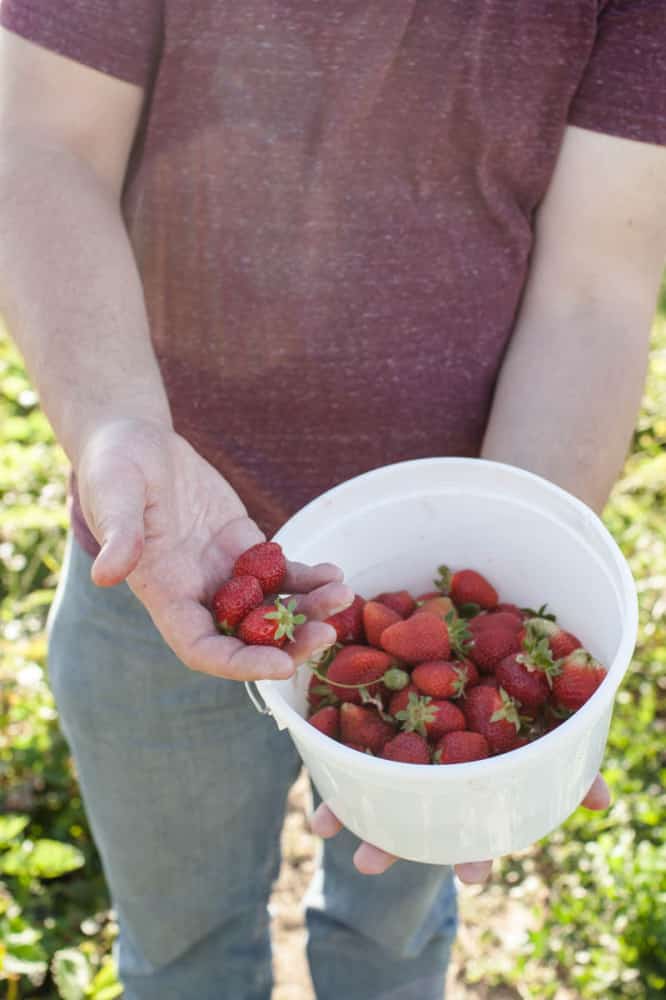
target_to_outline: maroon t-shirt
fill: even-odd
[[[636,140],[666,144],[666,14],[664,0],[197,0],[3,0],[0,23],[38,44],[147,89],[146,113],[130,164],[122,205],[142,277],[152,335],[178,430],[229,480],[269,536],[300,506],[336,483],[379,465],[429,455],[478,455],[495,383],[527,279],[534,212],[546,191],[567,123]],[[96,548],[74,503],[76,533],[92,553]]]

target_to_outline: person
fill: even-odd
[[[287,676],[335,637],[324,619],[353,597],[337,566],[290,563],[287,585],[309,618],[285,650],[251,648],[217,633],[205,604],[242,549],[272,534],[297,508],[336,483],[383,464],[433,455],[480,456],[524,467],[557,483],[600,511],[625,458],[642,392],[650,328],[666,246],[666,22],[660,0],[400,0],[309,0],[175,3],[171,0],[3,0],[0,14],[0,305],[72,468],[72,533],[50,622],[49,674],[119,921],[119,968],[127,1000],[266,1000],[272,989],[267,899],[277,870],[285,798],[300,765],[289,739],[254,711],[239,680]],[[323,804],[311,822],[323,839],[321,863],[307,900],[308,958],[318,999],[440,1000],[457,919],[452,870],[400,861],[355,841]],[[593,809],[608,805],[608,791],[598,778],[584,802]],[[489,862],[458,869],[463,881],[484,880]]]

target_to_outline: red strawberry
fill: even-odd
[[[474,687],[479,686],[486,687],[490,687],[495,689],[499,689],[499,682],[494,674],[488,674],[486,675],[482,675]]]
[[[251,575],[257,578],[265,595],[279,592],[287,572],[286,560],[280,545],[274,542],[260,542],[250,547],[236,560],[231,575],[235,577],[246,575]]]
[[[406,620],[395,623],[383,631],[380,638],[381,647],[392,655],[412,664],[438,659],[448,660],[450,652],[449,630],[446,623],[437,616],[429,614],[414,615]]]
[[[414,684],[410,683],[404,688],[391,696],[388,706],[388,713],[395,717],[397,713],[406,709],[409,699],[409,695],[412,694],[419,696],[420,692]]]
[[[384,592],[371,599],[395,610],[402,618],[406,618],[415,610],[416,604],[415,600],[407,590],[395,592]]]
[[[520,621],[522,621],[529,617],[529,613],[525,610],[520,608],[515,604],[504,602],[500,602],[497,606],[495,610],[496,613],[510,613]]]
[[[435,590],[419,594],[415,599],[417,603],[426,601],[432,598],[437,598],[442,596],[441,591]]]
[[[461,710],[450,702],[445,700],[434,700],[429,697],[410,694],[406,707],[395,715],[402,724],[404,732],[417,732],[426,739],[438,739],[447,732],[466,728],[465,717]]]
[[[468,728],[485,736],[493,753],[501,753],[515,748],[519,740],[519,733],[521,722],[517,704],[501,687],[499,690],[479,685],[469,691],[463,708]]]
[[[432,700],[429,707],[436,709],[433,720],[425,723],[426,737],[431,741],[437,741],[447,733],[466,729],[466,722],[465,717],[461,709],[448,700]]]
[[[351,605],[339,612],[328,617],[324,622],[335,628],[338,642],[347,643],[358,643],[363,641],[363,615],[365,600],[356,594]]]
[[[464,667],[454,662],[442,660],[435,660],[423,663],[414,668],[411,675],[412,682],[421,692],[434,698],[453,698],[462,695],[468,682],[468,672]]]
[[[308,703],[314,711],[325,706],[338,702],[339,700],[332,687],[325,682],[326,681],[312,673],[308,686],[307,699]]]
[[[351,749],[367,755],[372,755],[370,751],[361,745],[349,742],[348,744],[343,741],[343,745]]]
[[[544,732],[549,732],[556,728],[568,719],[573,713],[571,710],[554,706],[551,702],[544,707],[542,717],[543,728]]]
[[[281,647],[289,640],[293,640],[294,636],[293,631],[294,627],[306,621],[306,616],[302,614],[295,614],[296,601],[292,598],[286,606],[278,598],[274,603],[257,607],[246,616],[238,626],[237,637],[247,644],[252,645],[267,645]]]
[[[362,615],[362,622],[367,642],[373,646],[379,646],[379,642],[382,631],[390,625],[402,620],[402,616],[396,611],[379,601],[369,601],[364,604]]]
[[[340,710],[340,729],[342,742],[352,743],[365,749],[369,749],[374,753],[379,753],[383,747],[396,733],[395,727],[383,719],[372,709],[349,703],[344,703]]]
[[[430,752],[426,740],[416,733],[403,733],[399,734],[385,744],[381,755],[383,759],[416,764],[430,764]]]
[[[337,707],[329,706],[321,709],[311,715],[308,721],[317,729],[324,734],[334,739],[338,739],[340,731],[340,713]]]
[[[529,651],[531,645],[546,637],[553,659],[557,660],[565,657],[575,650],[582,648],[581,642],[575,635],[562,629],[554,622],[544,618],[533,617],[526,620],[520,635],[521,643],[525,649]]]
[[[512,614],[506,612],[492,611],[494,612],[483,613],[475,616],[468,621],[468,628],[473,637],[488,628],[494,629],[503,628],[519,633],[522,628],[522,621]]]
[[[444,566],[438,567],[440,575],[438,585],[446,590],[459,609],[464,605],[476,605],[480,608],[487,610],[495,608],[498,602],[498,595],[494,587],[477,571],[470,569],[464,569],[451,574],[449,569]]]
[[[332,685],[341,701],[360,705],[362,701],[361,688],[352,685],[367,685],[369,694],[376,695],[381,689],[381,684],[377,683],[392,666],[391,658],[385,652],[366,646],[352,644],[343,647],[331,662],[326,675],[327,682]]]
[[[247,614],[262,603],[264,597],[261,585],[255,576],[240,576],[226,581],[214,594],[211,605],[214,618],[222,632],[229,635],[233,635],[237,626]]]
[[[464,659],[457,662],[457,667],[466,675],[466,682],[463,692],[463,696],[467,690],[479,683],[480,677],[477,667],[471,659]]]
[[[582,649],[578,649],[569,654],[564,660],[559,661],[560,672],[553,682],[553,694],[555,702],[559,705],[569,709],[576,710],[582,706],[593,694],[605,678],[607,671],[599,662],[586,651]]]
[[[512,653],[520,652],[521,648],[517,631],[503,627],[495,629],[488,626],[476,632],[474,640],[468,651],[470,657],[482,672],[492,672],[503,658]]]
[[[444,764],[461,763],[484,759],[490,756],[490,749],[487,741],[482,734],[466,730],[451,732],[443,736],[437,743],[433,759],[435,763]]]
[[[413,613],[414,615],[422,613],[431,613],[439,615],[446,620],[448,615],[452,614],[454,618],[457,617],[457,612],[450,598],[440,594],[426,600],[422,604],[418,605]]]
[[[530,709],[535,709],[547,702],[550,694],[550,688],[544,671],[538,667],[531,664],[527,656],[519,654],[512,654],[501,660],[494,672],[499,684],[510,695],[519,701],[521,705]]]

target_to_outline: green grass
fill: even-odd
[[[630,457],[603,517],[634,570],[640,593],[640,634],[634,662],[618,697],[605,762],[605,774],[614,791],[614,806],[602,816],[580,811],[559,831],[520,857],[504,860],[500,868],[509,892],[521,891],[523,904],[533,906],[532,928],[517,946],[502,950],[501,962],[492,946],[493,928],[478,933],[482,946],[465,967],[467,981],[519,987],[521,996],[554,999],[561,984],[583,1000],[655,1000],[666,992],[666,861],[663,832],[666,824],[666,283],[655,323],[648,383]],[[0,815],[0,996],[4,979],[6,997],[110,1000],[120,992],[108,957],[117,929],[110,911],[107,893],[45,673],[45,622],[54,591],[66,530],[66,466],[13,347],[0,330],[0,772],[4,818]]]

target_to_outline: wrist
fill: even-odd
[[[93,454],[112,446],[116,447],[125,443],[135,443],[139,441],[149,441],[156,444],[163,440],[165,435],[174,433],[171,415],[167,408],[163,413],[158,410],[143,412],[139,409],[135,413],[121,408],[115,408],[113,412],[99,414],[92,420],[81,426],[70,449],[66,449],[74,472],[78,478],[82,464]]]

